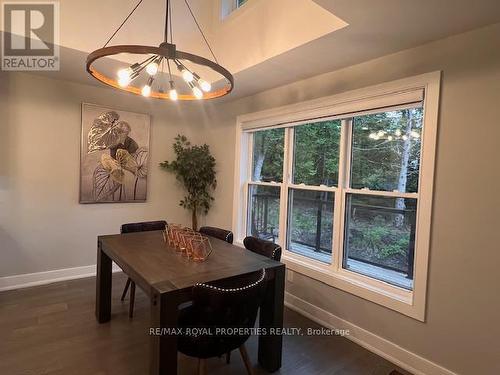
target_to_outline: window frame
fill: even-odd
[[[234,13],[248,4],[249,0],[245,0],[241,5],[238,0],[219,0],[219,5],[218,5],[220,16],[220,20],[223,21]]]
[[[254,113],[242,115],[237,118],[235,161],[235,182],[233,204],[233,230],[235,234],[235,243],[241,245],[246,233],[249,184],[259,184],[280,187],[279,241],[283,249],[282,260],[289,269],[424,322],[427,281],[435,155],[440,83],[441,72],[437,71],[314,100]],[[410,90],[424,89],[423,106],[423,127],[421,135],[421,153],[419,183],[419,191],[415,193],[385,192],[351,188],[348,179],[350,175],[347,171],[351,164],[352,128],[352,114],[344,114],[332,115],[337,108],[353,102],[358,108],[366,103],[368,112],[380,112],[384,109],[372,110],[368,107],[374,98],[388,97]],[[411,198],[417,198],[417,209],[413,290],[407,290],[343,268],[342,264],[345,229],[346,194],[359,194]],[[333,192],[335,196],[333,219],[333,236],[331,265],[295,253],[287,249],[287,236],[288,188]],[[293,139],[294,125],[330,120],[340,119],[342,123],[339,156],[339,178],[335,187],[300,185],[292,184]],[[252,132],[285,126],[283,172],[283,178],[281,183],[251,182],[252,156]],[[244,129],[246,124],[251,124],[251,129]]]

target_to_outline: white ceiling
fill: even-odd
[[[222,22],[219,16],[219,0],[190,0],[191,5],[214,48],[219,61],[235,75],[236,84],[235,91],[226,100],[254,93],[304,78],[358,63],[435,40],[500,21],[500,1],[494,0],[341,0],[248,0],[247,4]],[[135,5],[137,0],[65,0],[61,2],[61,72],[40,73],[60,79],[67,79],[100,85],[85,73],[85,58],[89,52],[102,46],[113,31]],[[145,0],[111,44],[158,44],[162,41],[164,22],[164,0]],[[173,0],[174,41],[180,49],[209,57],[208,52],[182,0]]]

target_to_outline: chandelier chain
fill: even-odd
[[[206,37],[201,27],[198,22],[196,17],[193,12],[189,4],[188,0],[184,0],[187,7],[191,15],[194,20],[196,25],[204,40],[211,54],[214,59],[214,60],[218,65],[218,61]]]
[[[120,30],[123,26],[128,20],[139,6],[140,6],[143,1],[144,0],[139,0],[139,1],[136,5],[124,20],[111,36],[104,45],[103,48],[105,48],[114,37]]]
[[[170,32],[170,43],[173,44],[173,32],[172,15],[172,8],[171,1],[169,1],[169,14]]]

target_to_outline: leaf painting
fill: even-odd
[[[94,152],[94,151],[107,149],[116,145],[119,143],[123,132],[122,128],[118,126],[120,116],[114,110],[103,114],[94,120],[91,128],[88,134],[88,152]]]
[[[81,138],[85,143],[81,150],[81,178],[80,199],[81,203],[106,202],[121,202],[142,201],[146,200],[149,151],[148,148],[149,144],[150,120],[148,115],[138,114],[130,112],[112,110],[97,106],[84,104],[82,108],[82,131],[85,136]]]
[[[100,163],[99,163],[94,171],[93,178],[94,184],[93,191],[94,201],[98,202],[108,198],[116,192],[120,188],[121,184],[116,181],[116,177],[112,177],[110,170],[106,168]]]

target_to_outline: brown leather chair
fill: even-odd
[[[270,241],[265,240],[257,238],[258,237],[248,236],[243,241],[245,248],[251,251],[256,253],[270,258],[277,261],[280,261],[282,251],[281,246]]]
[[[167,222],[163,220],[159,221],[154,221],[133,223],[129,223],[121,225],[120,233],[125,234],[125,233],[142,232],[149,231],[164,230],[167,224]],[[123,292],[121,298],[123,302],[130,286],[129,317],[132,318],[133,316],[134,305],[136,284],[129,278],[128,278]]]
[[[199,232],[208,236],[209,236],[220,239],[227,242],[231,244],[233,243],[233,232],[219,228],[215,227],[205,226],[199,229]]]

